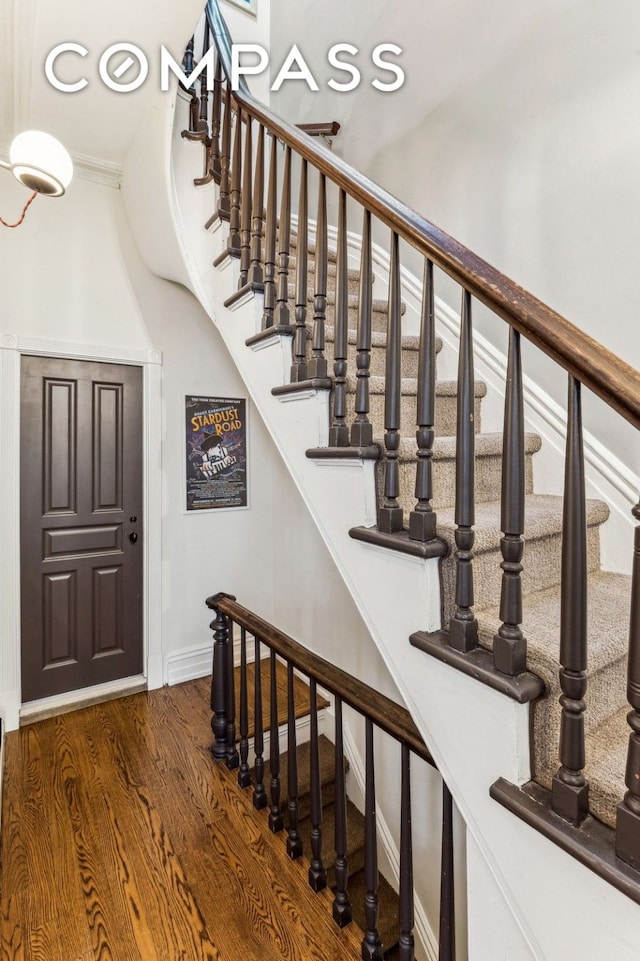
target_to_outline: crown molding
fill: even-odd
[[[80,179],[96,183],[116,189],[120,188],[123,172],[123,165],[79,153],[71,152],[74,168],[74,174]]]

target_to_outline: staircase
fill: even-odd
[[[243,378],[448,785],[467,824],[476,879],[497,884],[504,906],[503,920],[523,934],[533,957],[561,958],[576,951],[575,929],[555,922],[561,896],[566,917],[579,918],[586,958],[608,953],[610,930],[596,907],[613,884],[620,931],[637,916],[637,787],[630,774],[623,804],[629,737],[625,684],[631,603],[630,700],[636,712],[639,675],[637,594],[630,577],[601,569],[600,533],[610,510],[601,500],[584,500],[580,385],[585,384],[634,425],[640,425],[640,379],[634,371],[448,237],[296,133],[241,89],[242,123],[231,121],[230,94],[218,93],[218,112],[202,140],[209,185],[219,181],[216,216],[210,217],[213,190],[204,195],[179,185],[181,220],[176,231],[189,246],[188,283],[212,315]],[[520,336],[543,348],[569,377],[565,497],[535,492],[534,462],[546,453],[540,436],[524,430]],[[483,431],[483,404],[488,387],[474,377],[472,299],[480,300],[510,324],[509,373],[505,391],[506,433]],[[291,235],[291,161],[296,155],[365,209],[360,270],[348,258],[344,196],[340,195],[336,249],[327,247],[326,203],[319,202],[315,243],[308,243],[307,198],[301,186],[297,235]],[[438,380],[433,375],[442,343],[434,334],[433,261],[463,286],[458,380]],[[426,257],[421,336],[403,333],[398,234]],[[377,216],[392,232],[389,281],[372,275],[366,216]],[[541,845],[533,826],[589,868],[588,872],[568,858],[556,862],[553,884],[536,881],[533,867]],[[210,22],[222,60],[229,48],[216,6],[209,4]],[[247,149],[247,116],[264,137],[255,150]],[[185,146],[174,133],[175,161],[188,170]],[[470,957],[491,956],[478,940]],[[620,941],[619,958],[634,957]],[[268,178],[253,176],[266,163]],[[275,136],[285,143],[284,161]]]
[[[603,501],[590,500],[585,504],[588,536],[589,712],[587,722],[587,772],[591,786],[591,811],[602,821],[614,829],[618,802],[623,793],[628,734],[625,683],[627,664],[627,625],[618,614],[630,607],[631,577],[602,571],[600,561],[600,527],[608,520],[609,510]],[[541,436],[529,432],[525,437],[525,511],[527,531],[523,578],[523,630],[528,640],[527,667],[545,682],[546,696],[537,702],[534,710],[533,763],[534,779],[548,790],[558,767],[557,748],[560,730],[559,685],[557,655],[559,641],[561,553],[563,506],[562,497],[534,493],[533,456],[545,457]],[[484,382],[474,381],[475,472],[475,505],[474,582],[480,643],[490,651],[501,623],[499,608],[501,589],[501,529],[502,433],[482,433],[482,402],[488,390]],[[447,542],[449,550],[441,565],[443,622],[447,624],[455,608],[455,527],[457,382],[436,380],[435,437],[433,448],[433,506],[438,516],[438,535]],[[371,402],[370,414],[375,442],[383,449],[388,300],[384,297],[372,300]],[[414,423],[418,385],[419,337],[404,335],[401,344],[401,424]],[[407,518],[415,506],[416,437],[403,433],[400,442],[400,484],[398,500]],[[349,270],[348,369],[356,369],[357,311],[360,272]],[[330,358],[335,342],[336,250],[329,250],[326,342]],[[355,417],[356,376],[352,375],[347,380],[348,419]],[[384,496],[384,460],[376,464],[377,498],[381,504]],[[308,290],[315,290],[315,245],[309,247]],[[297,237],[292,237],[291,275],[295,276]],[[290,285],[288,308],[295,315],[295,287]],[[307,360],[311,360],[311,330],[307,339]],[[436,350],[442,351],[442,339],[436,339]]]
[[[327,886],[335,892],[336,883],[335,872],[336,772],[335,746],[324,733],[318,737],[318,745],[323,834],[321,858],[327,874]],[[364,907],[366,891],[365,860],[365,817],[347,794],[346,817],[348,846],[347,855],[349,870],[349,895],[353,908],[353,918],[362,935],[366,927]],[[302,841],[304,871],[308,870],[312,830],[311,769],[311,741],[301,741],[297,746],[296,753],[298,826]],[[378,880],[379,913],[377,926],[385,957],[394,960],[399,937],[399,900],[396,890],[381,873]],[[295,679],[294,707],[297,722],[308,720],[310,707],[310,689],[301,679]],[[279,660],[276,667],[279,698],[278,724],[282,728],[287,722],[287,671]],[[247,665],[247,679],[249,695],[248,726],[247,736],[255,745],[255,662]],[[263,729],[269,730],[270,676],[268,659],[262,659],[261,664],[261,687],[263,695]],[[279,758],[280,806],[285,812],[288,808],[289,754],[286,750]],[[242,679],[240,666],[234,672],[235,696],[236,703],[240,703]],[[316,704],[319,713],[330,707],[330,701],[318,694]],[[251,783],[255,785],[259,777],[254,765],[251,770]],[[349,770],[348,759],[344,759],[345,775]]]

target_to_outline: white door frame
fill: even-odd
[[[149,690],[163,684],[161,553],[162,492],[161,471],[161,353],[154,350],[130,350],[22,337],[13,333],[0,333],[0,715],[8,732],[19,727],[21,700],[20,548],[20,360],[22,353],[70,359],[135,365],[143,367],[143,489],[144,503],[143,618],[144,672]]]

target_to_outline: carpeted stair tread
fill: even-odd
[[[360,270],[357,268],[348,268],[348,281],[354,283],[360,283]],[[295,272],[297,265],[297,260],[295,252],[290,254],[289,265],[289,278],[295,277]],[[313,276],[315,272],[315,257],[309,256],[307,262],[307,272],[309,276]],[[335,260],[331,260],[328,264],[328,276],[333,277],[336,273],[337,264]]]
[[[610,663],[626,658],[628,643],[628,619],[621,614],[630,610],[631,578],[626,575],[600,571],[595,571],[588,578],[588,660],[587,677],[591,678]],[[560,587],[554,587],[525,596],[523,606],[523,630],[528,640],[528,667],[543,679],[548,686],[556,684],[558,672]],[[491,639],[501,623],[498,608],[477,612],[482,635],[490,647]],[[624,686],[619,690],[620,700],[624,701]]]
[[[347,280],[348,292],[351,294],[359,295],[360,291],[360,272],[358,269],[348,268]],[[328,262],[327,267],[327,278],[329,288],[335,288],[337,272],[337,264],[334,262]],[[315,284],[315,259],[309,259],[307,266],[308,289],[315,293],[313,289]],[[289,285],[293,284],[296,278],[297,263],[295,254],[290,257],[289,268]],[[375,280],[375,276],[372,276],[372,286]]]
[[[335,801],[335,751],[334,747],[325,735],[321,735],[318,740],[319,753],[320,781],[322,789],[322,802],[324,808]],[[303,819],[309,815],[310,809],[310,742],[305,742],[297,746],[299,818]],[[288,798],[288,752],[283,752],[280,757],[281,805],[286,808]],[[269,775],[265,776],[265,786],[268,790]],[[345,772],[349,769],[345,759]]]
[[[382,314],[386,317],[388,310],[388,302],[382,299],[372,298],[372,312],[375,314]],[[352,311],[357,311],[359,307],[359,299],[357,294],[348,294],[348,308]],[[335,306],[336,300],[335,291],[328,289],[326,302],[328,307]],[[406,304],[403,303],[401,307],[401,313],[404,314],[406,310]],[[310,294],[307,299],[311,303],[315,298]]]
[[[477,504],[497,500],[501,494],[502,468],[502,433],[478,433],[475,440],[476,450],[475,492]],[[444,436],[435,436],[433,447],[433,493],[432,506],[437,512],[451,507],[455,504],[456,468],[455,450],[456,446],[456,437]],[[400,488],[399,501],[405,511],[411,511],[415,504],[415,466],[418,459],[415,437],[403,437],[400,442],[399,457]],[[541,440],[538,434],[528,433],[525,437],[525,494],[533,493],[533,454],[540,450]],[[377,472],[380,496],[384,479],[384,470],[381,466]],[[383,446],[383,440],[379,438],[375,441]]]
[[[378,931],[385,955],[397,945],[399,937],[399,923],[398,919],[399,899],[397,893],[380,873],[378,879],[378,898],[379,902]],[[348,887],[349,896],[353,909],[354,922],[364,931],[366,930],[366,921],[364,907],[367,890],[366,880],[364,871],[359,871],[353,876],[349,878]]]
[[[501,457],[502,451],[502,433],[495,432],[477,434],[475,440],[475,448],[476,458]],[[438,436],[434,438],[433,451],[433,460],[439,460],[451,459],[455,461],[456,451],[456,438],[452,436]],[[415,463],[417,459],[415,438],[409,437],[402,437],[400,442],[399,457],[399,463]],[[541,446],[541,439],[539,435],[534,433],[526,433],[525,438],[525,454],[537,453]],[[496,494],[499,498],[500,491]]]
[[[327,258],[330,263],[337,263],[337,251],[328,246],[327,253]],[[313,241],[307,244],[307,254],[310,259],[315,259],[316,245]],[[290,243],[291,256],[295,256],[295,252],[297,249],[297,235],[292,232]]]
[[[418,335],[402,334],[402,350],[417,353],[419,350],[419,339]],[[387,335],[385,331],[372,331],[372,348],[386,348],[387,340]],[[327,324],[325,327],[325,338],[327,342],[335,342],[335,329],[334,325]],[[357,344],[357,329],[348,329],[348,343],[353,346]],[[436,353],[441,351],[443,344],[442,339],[438,337],[436,340]],[[310,341],[313,336],[313,330],[307,330],[307,337]]]
[[[457,386],[456,382],[440,381],[436,383],[436,397],[455,397],[457,393]],[[404,377],[401,380],[401,394],[407,396],[417,396],[418,378]],[[385,391],[385,377],[379,376],[372,376],[369,380],[371,394],[384,395]],[[475,398],[483,398],[486,394],[486,384],[481,381],[475,381]],[[355,393],[357,382],[356,375],[347,375],[347,393]]]
[[[558,533],[562,530],[562,497],[557,495],[530,494],[526,498],[525,513],[526,543]],[[502,536],[500,524],[501,503],[497,500],[477,505],[474,527],[475,534],[474,549],[474,556],[496,549]],[[586,504],[587,527],[593,527],[604,523],[609,515],[609,507],[601,500],[587,499]],[[453,536],[456,527],[453,509],[445,509],[438,514],[438,531],[454,545]],[[524,565],[527,563],[527,552],[525,543]],[[481,598],[477,598],[477,606],[482,607]]]
[[[587,589],[588,660],[585,729],[588,736],[595,736],[612,715],[627,710],[625,698],[627,663],[628,620],[620,614],[629,610],[631,589],[631,577],[597,570],[589,575]],[[546,788],[550,788],[552,778],[557,770],[561,712],[558,656],[559,650],[560,591],[558,584],[552,588],[526,595],[523,604],[523,629],[528,645],[527,666],[544,680],[547,688],[546,696],[533,706],[533,748],[532,765],[534,779]],[[481,642],[484,646],[491,647],[493,637],[500,625],[499,608],[477,612]],[[608,746],[614,754],[619,747],[614,739]],[[613,781],[607,787],[612,797],[617,788]],[[605,797],[606,777],[599,794]]]
[[[523,564],[522,585],[523,593],[527,595],[556,586],[560,582],[561,564],[562,501],[561,496],[528,494],[525,501],[526,534]],[[475,611],[498,606],[500,602],[502,575],[500,567],[502,556],[500,548],[501,534],[501,505],[499,501],[480,503],[475,505],[474,580]],[[454,609],[456,588],[455,533],[454,510],[450,507],[438,512],[437,533],[446,540],[450,549],[449,554],[441,563],[441,578],[443,613],[443,624],[447,624]],[[600,524],[607,520],[609,510],[602,501],[588,500],[586,506],[588,571],[597,571],[600,566]]]
[[[364,864],[364,818],[351,801],[347,800],[346,808],[347,818],[347,854],[349,875],[354,874],[362,869]],[[323,808],[322,823],[322,859],[327,875],[327,880],[330,887],[335,886],[335,803]],[[308,859],[311,855],[311,818],[305,818],[300,823],[299,828],[303,841],[303,850]]]
[[[386,314],[388,310],[388,301],[385,299],[373,298],[372,303],[372,311]],[[351,289],[348,294],[348,304],[350,308],[355,308],[359,307],[359,296],[357,290]],[[288,290],[288,299],[290,304],[296,304],[296,286],[289,281]],[[329,286],[327,290],[327,305],[334,305],[336,301],[335,287]],[[307,293],[307,303],[312,304],[315,299],[315,293],[313,285],[309,283]],[[406,311],[406,304],[403,303],[401,308],[403,315]]]
[[[615,829],[617,807],[626,792],[625,777],[629,734],[632,732],[626,720],[629,709],[628,703],[587,735],[586,741],[586,762],[585,773],[590,785],[589,792],[591,812],[600,820]]]
[[[408,334],[402,336],[401,369],[402,376],[406,378],[416,378],[418,374],[419,356],[419,337]],[[386,353],[387,335],[386,330],[374,330],[371,335],[371,344],[370,365],[369,372],[371,376],[384,376],[386,371]],[[357,332],[356,328],[349,328],[348,333],[348,368],[353,375],[357,369]],[[333,356],[333,345],[335,341],[335,328],[333,324],[325,324],[325,336],[328,354]],[[312,327],[307,328],[307,338],[310,349],[313,333]],[[436,352],[442,350],[442,339],[436,338]]]

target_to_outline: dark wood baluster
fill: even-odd
[[[584,723],[587,657],[587,537],[581,403],[581,383],[570,375],[568,390],[568,417],[565,466],[561,574],[560,645],[561,724],[559,757],[560,767],[552,782],[553,809],[559,815],[577,826],[588,813],[589,789],[583,770],[585,763],[585,736]]]
[[[346,389],[348,338],[348,273],[347,250],[347,200],[345,191],[340,189],[339,200],[335,316],[333,419],[329,435],[329,446],[348,446],[350,437],[349,429],[346,420]]]
[[[199,186],[205,186],[212,182],[213,178],[212,167],[212,151],[213,147],[209,129],[208,112],[209,93],[208,74],[206,65],[200,76],[201,87],[199,121],[198,130],[205,146],[204,163],[204,172],[202,177],[194,179],[194,185]],[[205,57],[210,47],[210,34],[208,21],[205,21],[203,44],[203,57]]]
[[[455,939],[455,905],[454,872],[453,819],[453,809],[452,796],[447,786],[443,781],[442,810],[441,882],[440,899],[439,952],[438,961],[455,961],[456,954]]]
[[[640,525],[635,528],[630,625],[627,697],[632,709],[627,718],[631,731],[629,741],[625,782],[628,789],[623,800],[618,807],[616,830],[616,855],[636,869],[640,871]],[[640,501],[633,510],[633,516],[640,523]]]
[[[413,866],[411,812],[410,763],[410,750],[406,744],[402,744],[401,807],[400,868],[399,902],[399,919],[400,933],[398,949],[398,955],[399,961],[414,961],[414,911]]]
[[[434,301],[433,264],[428,258],[425,262],[423,289],[423,303],[421,325],[419,355],[417,411],[417,464],[415,492],[417,503],[409,518],[409,535],[411,539],[425,542],[433,540],[436,536],[437,518],[432,506],[433,490],[432,465],[434,437],[436,370],[435,318]]]
[[[458,377],[456,461],[456,504],[455,508],[456,578],[455,610],[450,620],[449,631],[449,642],[453,648],[466,653],[478,646],[478,625],[474,613],[473,557],[475,510],[475,403],[471,295],[465,289],[462,296],[461,322]]]
[[[264,278],[262,264],[262,246],[264,195],[264,143],[265,135],[264,126],[260,123],[257,144],[252,212],[251,257],[248,278],[248,282],[254,291],[264,291]]]
[[[294,697],[294,677],[293,666],[290,662],[287,666],[288,718],[288,741],[287,745],[288,753],[288,824],[287,853],[291,859],[297,859],[303,854],[303,848],[302,839],[298,827],[299,818],[298,809],[298,780],[296,720]]]
[[[311,862],[308,875],[310,887],[317,893],[326,887],[326,873],[322,860],[322,794],[319,755],[317,692],[316,680],[310,678],[310,701],[311,705],[310,724],[310,790],[311,812]]]
[[[208,139],[209,130],[208,117],[208,103],[209,99],[208,80],[208,73],[206,65],[200,75],[200,104],[198,126],[198,130],[204,133]],[[203,58],[209,49],[210,41],[209,22],[205,19],[203,39]],[[205,175],[207,172],[207,168],[205,168]]]
[[[318,199],[318,209],[316,235],[314,290],[314,321],[312,347],[312,353],[308,366],[308,375],[310,379],[327,379],[328,371],[328,366],[325,354],[325,330],[327,295],[327,278],[328,274],[327,259],[328,246],[327,233],[327,213],[326,178],[324,174],[320,174],[319,178]]]
[[[190,86],[191,98],[189,110],[189,126],[188,133],[196,133],[198,129],[199,111],[199,103],[195,83]],[[186,75],[190,76],[194,68],[194,54],[195,44],[193,35],[187,44],[183,61],[184,70]]]
[[[211,140],[211,151],[210,170],[214,180],[218,184],[220,184],[221,174],[220,138],[221,124],[222,94],[223,77],[222,62],[219,56],[217,56],[214,83],[212,113]]]
[[[301,163],[300,184],[298,210],[298,229],[296,255],[296,322],[293,346],[293,353],[294,357],[291,369],[290,379],[291,383],[298,383],[307,379],[306,349],[307,331],[306,321],[307,313],[308,278],[307,272],[308,268],[308,165],[306,160],[302,159]]]
[[[230,186],[231,142],[231,118],[232,114],[231,103],[231,89],[228,80],[226,86],[225,106],[222,124],[222,133],[220,159],[220,166],[221,170],[218,209],[218,218],[223,221],[230,221]]]
[[[378,529],[386,533],[395,533],[403,528],[403,511],[398,502],[399,492],[399,464],[401,396],[401,304],[400,283],[399,236],[393,231],[391,247],[391,262],[389,288],[385,391],[385,446],[386,450],[384,482],[384,498],[382,507],[378,510]]]
[[[290,323],[290,316],[288,304],[288,287],[290,248],[291,224],[291,149],[288,145],[285,150],[285,154],[278,235],[278,264],[277,301],[275,315],[275,322],[277,327],[288,327]]]
[[[377,847],[375,781],[374,742],[373,721],[367,717],[366,721],[365,828],[365,872],[366,884],[365,907],[365,933],[362,943],[362,961],[383,961],[383,950],[378,931],[378,870]]]
[[[346,790],[343,737],[343,709],[342,700],[336,696],[335,701],[335,857],[336,890],[333,905],[333,917],[336,923],[342,928],[352,921],[352,908],[348,894],[347,828],[346,809]]]
[[[509,675],[519,674],[526,669],[526,640],[520,626],[522,621],[522,588],[521,577],[524,546],[525,478],[525,448],[524,407],[520,339],[520,333],[511,327],[509,338],[509,353],[505,401],[502,464],[502,489],[501,520],[502,578],[500,611],[501,625],[494,639],[494,664],[499,671]]]
[[[265,330],[274,326],[275,294],[276,244],[276,233],[277,177],[277,138],[272,134],[272,141],[267,200],[265,250],[264,310],[262,326]]]
[[[227,652],[229,645],[229,622],[227,617],[216,607],[218,595],[207,599],[206,603],[209,608],[215,611],[215,617],[210,625],[214,638],[212,683],[210,704],[212,712],[211,726],[214,736],[214,742],[211,750],[215,761],[221,761],[227,759],[227,683],[228,679],[227,668]]]
[[[244,166],[243,171],[243,184],[241,200],[241,245],[239,290],[247,284],[251,258],[252,203],[252,121],[250,116],[247,112],[246,117]]]
[[[240,234],[241,224],[241,203],[242,151],[241,147],[242,141],[242,117],[240,105],[237,104],[233,144],[233,154],[230,185],[230,202],[229,235],[227,250],[228,255],[239,258],[241,254],[241,238]]]
[[[271,775],[270,788],[271,803],[268,822],[271,831],[276,834],[284,828],[284,820],[280,802],[281,787],[280,782],[280,762],[277,685],[276,667],[277,663],[275,651],[271,650],[270,655],[270,771]]]
[[[261,646],[259,640],[256,636],[254,650],[254,745],[255,761],[254,765],[255,781],[253,796],[253,804],[256,809],[261,810],[267,806],[268,800],[264,785],[264,746],[263,723],[262,683],[261,664]]]
[[[236,745],[236,728],[234,668],[233,622],[231,620],[231,629],[226,649],[227,691],[226,707],[227,711],[227,750],[226,763],[229,770],[233,770],[239,767],[239,757]]]
[[[240,763],[238,773],[238,785],[244,789],[251,785],[251,778],[248,760],[249,747],[248,734],[249,729],[248,716],[248,690],[247,667],[246,628],[241,628],[241,646],[240,685]]]
[[[358,320],[357,333],[357,381],[355,403],[355,418],[350,430],[350,444],[355,447],[363,447],[371,445],[373,441],[373,427],[369,419],[370,407],[370,392],[369,388],[372,342],[372,284],[371,213],[365,207],[363,221]]]

